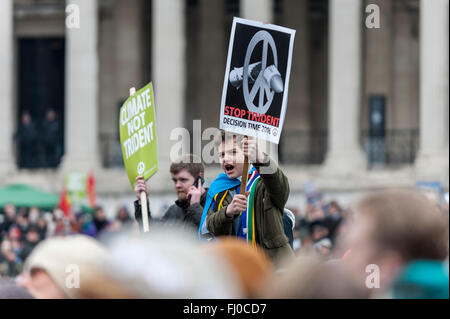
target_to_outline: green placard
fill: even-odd
[[[156,131],[155,108],[152,83],[150,83],[128,98],[122,106],[120,110],[119,122],[120,140],[124,163],[132,189],[134,190],[135,181],[137,176],[143,176],[146,181],[158,171],[158,164],[157,140]]]
[[[66,174],[65,179],[65,185],[69,199],[71,203],[76,203],[78,204],[82,202],[87,202],[86,190],[87,184],[86,185],[87,177],[87,173],[77,171],[73,171]]]

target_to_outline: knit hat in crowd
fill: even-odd
[[[47,239],[42,242],[35,248],[27,259],[24,268],[24,272],[28,273],[35,269],[39,269],[45,271],[52,279],[55,283],[64,293],[68,298],[77,298],[79,291],[79,286],[83,285],[83,282],[101,273],[107,256],[107,252],[99,242],[92,238],[84,235],[76,235],[68,237],[55,237]],[[79,285],[76,283],[78,279]]]

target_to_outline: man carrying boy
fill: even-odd
[[[238,136],[230,136],[222,132],[219,142],[219,148],[220,164],[225,173],[221,173],[211,185],[207,197],[199,230],[199,236],[204,239],[214,237],[230,235],[245,239],[254,246],[260,245],[275,265],[279,265],[280,259],[294,255],[284,231],[283,222],[283,215],[284,207],[289,195],[289,186],[288,179],[272,160],[258,149],[256,140]],[[245,196],[240,194],[241,177],[243,173],[245,155],[253,166],[248,174],[248,179]]]

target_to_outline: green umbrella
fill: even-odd
[[[58,195],[42,191],[36,188],[27,185],[21,184],[15,184],[9,185],[0,188],[0,208],[2,208],[8,204],[12,204],[18,207],[37,207],[43,209],[53,209],[58,203],[59,199]]]

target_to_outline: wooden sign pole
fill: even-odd
[[[246,155],[244,158],[244,163],[243,170],[241,178],[240,194],[243,195],[247,194],[246,193],[246,187],[248,175],[248,171],[249,163],[248,158]],[[247,138],[247,136],[244,137]]]

